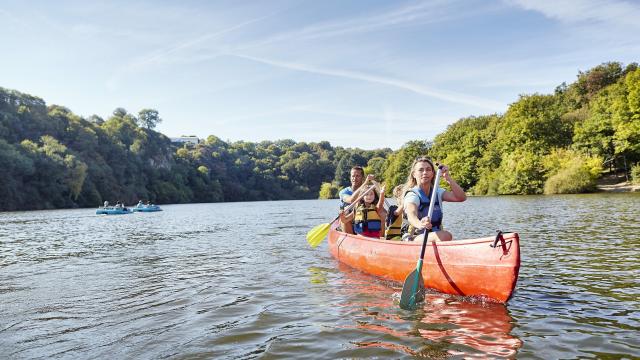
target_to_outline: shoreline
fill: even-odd
[[[615,184],[597,185],[597,192],[604,192],[602,193],[611,192],[640,192],[640,185],[633,184],[627,181]]]
[[[606,193],[627,193],[640,192],[640,184],[633,184],[630,182],[622,182],[622,183],[602,185],[597,185],[596,191],[590,192],[591,194]],[[0,210],[0,213],[22,212],[39,211],[64,210],[77,209],[96,209],[96,207],[77,207],[73,208],[57,208],[35,209],[5,210]],[[474,195],[470,193],[465,194],[469,197],[501,196],[529,196],[527,195]],[[301,200],[313,200],[311,199],[284,199],[280,200],[268,200],[271,201]],[[175,205],[184,204],[203,204],[196,202],[191,203],[176,203]],[[216,203],[232,203],[238,201],[230,201],[226,202],[222,201]],[[337,200],[337,198],[333,199],[317,199],[320,200]],[[135,205],[127,206],[132,209]],[[162,204],[165,205],[173,205],[175,204]],[[561,194],[565,196],[570,194]],[[536,194],[540,196],[544,194]]]

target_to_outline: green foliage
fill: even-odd
[[[197,168],[198,172],[202,174],[203,175],[207,175],[209,174],[209,170],[206,166],[202,166],[202,165]]]
[[[509,107],[497,131],[495,140],[501,152],[505,153],[520,149],[539,154],[546,154],[554,147],[565,147],[571,144],[573,125],[562,117],[562,106],[559,98],[552,95],[536,95],[523,96]]]
[[[335,169],[334,182],[341,186],[347,186],[350,182],[350,171],[353,166],[359,166],[366,167],[367,160],[359,154],[355,153],[345,152],[340,158]]]
[[[144,109],[139,111],[137,121],[139,125],[147,128],[148,129],[154,129],[162,120],[159,115],[158,111],[153,109]]]
[[[572,147],[588,154],[598,155],[607,158],[611,158],[614,154],[614,149],[613,136],[615,132],[611,120],[613,116],[613,103],[616,97],[620,97],[621,87],[617,84],[602,91],[590,104],[590,109],[584,109],[580,111],[586,112],[585,118],[581,121],[574,121],[574,131]]]
[[[67,155],[64,160],[65,166],[67,169],[66,177],[65,178],[65,182],[69,188],[69,192],[71,197],[76,201],[81,191],[85,180],[87,176],[87,172],[88,166],[84,162],[77,160],[75,156],[71,155]]]
[[[511,105],[503,116],[495,116],[488,121],[477,118],[461,119],[435,138],[433,154],[450,166],[452,174],[463,186],[476,194],[525,194],[593,191],[603,165],[607,163],[611,171],[625,169],[625,162],[638,162],[640,158],[640,86],[640,73],[636,64],[631,64],[624,69],[620,63],[605,63],[579,75],[575,84],[559,86],[553,95],[525,95]]]
[[[537,194],[542,193],[544,182],[544,170],[541,156],[533,152],[522,149],[518,149],[515,151],[504,155],[500,167],[496,170],[499,174],[498,189],[498,194]]]
[[[595,182],[591,177],[588,171],[579,164],[572,164],[570,167],[564,168],[547,180],[544,187],[544,194],[557,194],[576,193],[589,192],[594,190],[596,186]]]
[[[334,199],[338,197],[338,194],[340,189],[338,187],[331,183],[325,182],[326,183],[322,183],[320,188],[319,195],[319,199]]]
[[[597,66],[585,72],[579,72],[577,81],[569,87],[567,95],[573,103],[575,108],[579,108],[589,103],[592,98],[602,90],[608,86],[617,82],[629,69],[623,70],[620,62],[608,62]]]
[[[383,179],[383,175],[385,170],[386,163],[386,159],[382,157],[373,157],[368,161],[367,165],[364,169],[365,173],[374,175],[377,180],[379,181]]]
[[[638,159],[638,154],[640,154],[640,68],[626,75],[623,84],[623,96],[617,97],[613,104],[613,109],[612,125],[615,131],[614,140],[616,154],[627,154],[633,156],[634,159]]]
[[[589,192],[596,190],[596,182],[602,171],[602,167],[603,159],[599,156],[589,156],[573,150],[557,149],[543,159],[543,163],[548,176],[544,186],[544,194],[578,193]]]
[[[631,163],[633,180],[638,182],[640,157],[640,70],[635,62],[625,67],[612,61],[579,73],[575,83],[559,85],[553,94],[522,95],[502,114],[463,118],[451,125],[431,143],[423,140],[409,141],[400,150],[380,149],[369,151],[331,146],[328,142],[308,143],[287,139],[254,143],[244,141],[226,142],[212,135],[198,145],[185,147],[172,145],[167,137],[153,130],[161,120],[157,110],[141,109],[136,116],[119,107],[105,120],[95,114],[84,120],[63,106],[46,104],[43,99],[0,87],[0,164],[4,172],[0,180],[0,210],[11,210],[98,206],[103,200],[133,202],[143,198],[158,203],[298,199],[335,197],[338,189],[349,184],[349,172],[352,166],[359,165],[385,183],[388,189],[405,182],[412,162],[418,156],[431,156],[435,161],[447,164],[453,176],[463,188],[476,194],[530,194],[592,191],[605,163],[613,171],[626,170]]]
[[[474,186],[477,181],[478,177],[479,164],[486,150],[487,146],[495,136],[495,128],[494,123],[500,120],[497,115],[464,118],[449,126],[445,132],[435,137],[432,153],[435,160],[448,165],[452,173],[456,175],[456,181],[461,185],[463,189],[468,189]]]
[[[638,163],[631,167],[631,180],[633,184],[640,185],[640,163]]]
[[[388,156],[383,177],[386,185],[387,189],[392,189],[396,186],[404,183],[409,175],[411,165],[416,158],[422,156],[429,156],[429,152],[432,144],[425,141],[412,141],[405,143],[397,152],[393,153]]]

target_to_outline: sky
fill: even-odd
[[[162,121],[155,129],[170,137],[193,134],[203,139],[212,134],[226,141],[252,141],[287,139],[309,142],[329,141],[333,146],[397,149],[410,140],[432,140],[449,125],[464,117],[502,113],[523,94],[550,93],[563,82],[574,82],[578,73],[607,61],[640,62],[640,1],[563,0],[443,1],[317,0],[123,1],[42,1],[0,0],[0,86],[40,97],[50,104],[62,105],[84,118],[94,114],[107,119],[119,106],[134,114],[145,108],[157,109]]]

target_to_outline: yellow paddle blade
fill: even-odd
[[[307,234],[307,242],[313,247],[315,247],[320,244],[328,232],[329,224],[321,224],[311,229]]]
[[[319,224],[313,228],[306,234],[306,238],[308,242],[312,242],[312,239],[316,239],[314,238],[321,232],[323,227],[324,227],[324,224]]]
[[[323,240],[327,235],[330,227],[330,223],[325,223],[317,226],[310,230],[306,235],[307,241],[310,246],[314,248],[318,246]]]

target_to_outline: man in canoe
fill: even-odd
[[[451,191],[438,188],[431,220],[427,217],[430,200],[433,190],[436,172],[433,163],[429,158],[423,157],[419,157],[413,163],[404,186],[405,192],[403,203],[409,227],[408,234],[409,240],[428,229],[433,230],[429,233],[428,240],[434,240],[436,239],[444,241],[452,240],[452,236],[450,232],[442,229],[442,220],[443,216],[442,205],[442,201],[457,202],[462,202],[466,200],[466,195],[464,191],[451,176],[446,165],[441,165],[441,175],[450,186]]]
[[[350,172],[350,178],[351,186],[342,189],[339,193],[339,197],[341,201],[340,209],[343,209],[349,205],[361,195],[362,191],[366,190],[363,185],[374,179],[374,176],[370,174],[365,179],[364,169],[360,166],[353,166]]]

